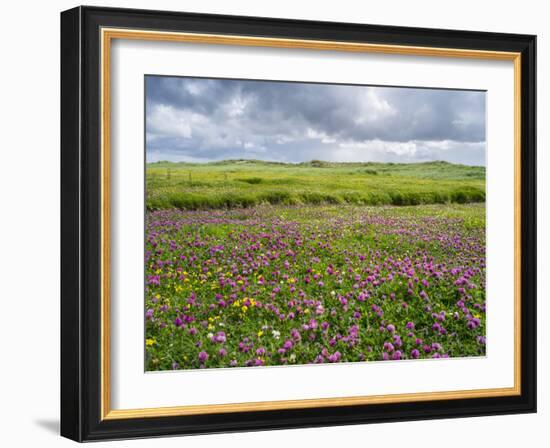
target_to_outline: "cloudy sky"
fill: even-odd
[[[255,81],[146,76],[146,153],[148,162],[163,160],[203,162],[226,159],[245,158],[290,162],[298,162],[311,160],[405,162],[440,160],[471,165],[485,165],[485,92],[448,90]]]

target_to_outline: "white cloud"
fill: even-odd
[[[389,162],[414,162],[442,160],[454,163],[463,163],[473,165],[485,165],[485,154],[486,146],[484,142],[459,142],[450,140],[434,141],[427,141],[417,140],[406,142],[398,142],[375,140],[368,140],[361,142],[352,142],[342,143],[325,154],[326,160],[337,161],[350,161],[364,162],[368,161]]]
[[[359,110],[357,115],[354,120],[356,124],[360,125],[379,121],[386,120],[397,115],[397,110],[388,101],[388,100],[382,97],[375,87],[370,87],[360,92]]]
[[[244,114],[248,101],[247,99],[237,95],[228,102],[225,107],[227,114],[231,117],[238,117]]]
[[[383,141],[377,139],[373,140],[369,140],[361,142],[344,142],[339,144],[339,147],[345,150],[360,150],[365,153],[378,152],[386,152],[401,155],[413,156],[417,151],[417,144],[415,141],[405,142],[401,142]]]
[[[188,110],[179,110],[163,104],[159,104],[154,106],[147,118],[147,134],[152,138],[158,135],[172,137],[191,138],[192,134],[192,126],[195,126],[203,121],[200,115]]]

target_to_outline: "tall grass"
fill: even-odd
[[[174,208],[191,210],[229,208],[246,208],[264,204],[281,204],[285,205],[318,204],[392,205],[400,206],[426,204],[485,202],[485,167],[472,167],[441,162],[434,162],[414,164],[342,163],[315,161],[299,164],[290,164],[244,160],[236,160],[202,164],[172,163],[167,162],[148,164],[146,171],[146,205],[149,210]]]

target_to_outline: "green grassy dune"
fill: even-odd
[[[405,205],[485,202],[485,167],[469,166],[440,162],[432,162],[408,164],[380,163],[339,163],[316,161],[294,164],[248,160],[228,160],[203,164],[160,162],[146,164],[146,205],[149,210],[172,208],[184,209],[243,208],[266,204],[300,205],[305,204]]]

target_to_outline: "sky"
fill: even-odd
[[[486,105],[485,92],[475,91],[282,82],[153,76],[146,76],[146,162],[167,161],[205,162],[228,159],[255,159],[295,163],[313,160],[344,162],[418,162],[439,160],[470,165],[485,165],[486,131]]]

